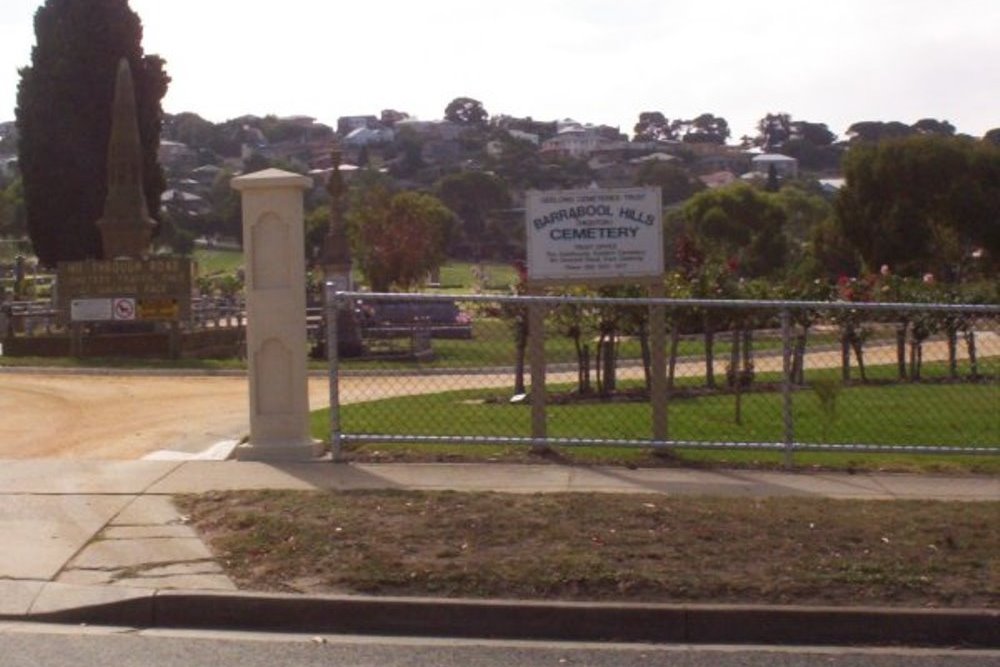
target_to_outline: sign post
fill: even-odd
[[[597,189],[559,191],[528,191],[526,205],[527,273],[529,293],[540,293],[545,287],[578,284],[593,286],[642,283],[648,285],[650,297],[662,299],[664,266],[661,192],[658,187]],[[651,357],[650,399],[653,416],[653,439],[659,442],[668,438],[667,416],[665,334],[665,308],[658,305],[650,307],[650,335]],[[529,352],[532,386],[532,439],[545,439],[545,368],[542,306],[533,304],[529,330]]]

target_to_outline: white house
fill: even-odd
[[[773,164],[777,176],[781,178],[796,178],[798,171],[798,160],[791,157],[779,154],[762,154],[751,158],[752,172],[767,177]]]

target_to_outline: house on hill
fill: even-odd
[[[791,157],[779,154],[769,153],[754,156],[751,161],[751,174],[758,175],[767,178],[773,165],[775,173],[779,178],[786,179],[793,179],[797,177],[798,173],[798,160]]]

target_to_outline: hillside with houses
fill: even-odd
[[[644,114],[631,134],[621,128],[566,119],[546,121],[501,115],[489,117],[478,101],[458,97],[439,120],[418,120],[398,111],[339,117],[335,129],[308,117],[245,116],[216,125],[189,113],[165,117],[159,155],[169,183],[162,199],[164,214],[181,234],[201,239],[234,239],[239,233],[237,214],[227,183],[232,176],[274,166],[312,176],[318,186],[306,201],[309,210],[326,203],[322,187],[331,171],[331,150],[336,144],[342,153],[341,172],[348,180],[369,169],[388,175],[401,190],[430,190],[443,179],[456,173],[483,172],[498,177],[507,189],[507,209],[491,212],[496,217],[516,217],[528,189],[537,189],[661,185],[667,207],[675,207],[700,190],[723,187],[741,181],[801,181],[818,193],[832,194],[840,184],[839,163],[846,145],[824,127],[819,140],[795,130],[816,124],[794,122],[787,116],[771,115],[765,120],[785,121],[785,132],[762,125],[762,135],[731,144],[725,120],[706,114],[698,119],[667,123],[660,113]],[[493,255],[510,254],[499,248]]]
[[[306,195],[307,254],[310,261],[318,260],[329,211],[328,183],[336,150],[339,173],[349,187],[344,207],[353,208],[352,196],[377,182],[392,192],[414,191],[434,195],[455,214],[456,229],[449,233],[445,254],[452,259],[514,261],[524,259],[523,209],[528,190],[659,186],[665,211],[668,262],[683,262],[684,248],[699,247],[698,252],[746,254],[727,246],[741,235],[735,228],[726,232],[732,239],[690,238],[712,228],[712,216],[740,220],[747,202],[725,201],[734,188],[745,183],[756,193],[771,192],[784,220],[781,265],[805,275],[856,273],[863,266],[862,238],[849,239],[842,233],[848,210],[836,207],[847,156],[892,140],[936,138],[986,146],[997,144],[997,130],[980,139],[962,136],[949,122],[926,118],[913,123],[864,121],[852,124],[841,138],[822,123],[795,119],[785,113],[768,113],[758,121],[755,134],[734,139],[725,118],[707,113],[692,119],[669,119],[660,111],[642,111],[631,129],[568,119],[544,120],[489,114],[480,101],[460,96],[447,105],[441,119],[423,120],[394,109],[339,117],[334,128],[308,116],[244,116],[215,124],[192,112],[164,115],[158,156],[167,182],[161,198],[159,244],[164,250],[188,254],[196,245],[240,248],[242,230],[239,198],[229,185],[232,177],[272,167],[309,175],[315,186]],[[14,123],[0,124],[0,231],[11,245],[25,236],[25,217],[17,170],[17,138]],[[953,265],[983,246],[979,239],[973,251],[957,247],[949,261]],[[686,207],[698,194],[714,192],[721,197]]]

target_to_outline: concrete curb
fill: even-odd
[[[162,590],[119,589],[116,599],[108,600],[106,586],[92,604],[82,604],[80,587],[72,587],[73,606],[58,608],[58,590],[50,590],[47,603],[22,615],[0,614],[0,620],[11,620],[169,628],[230,630],[565,641],[605,641],[715,644],[822,645],[1000,648],[1000,610],[982,609],[941,610],[908,608],[637,604],[339,596],[315,596]]]

